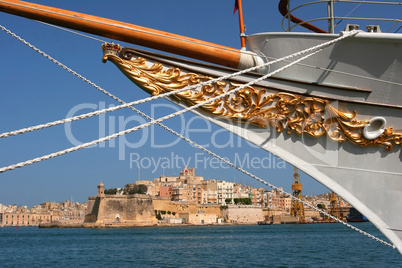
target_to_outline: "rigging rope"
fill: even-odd
[[[402,18],[400,18],[399,21],[398,21],[391,27],[390,28],[390,29],[386,31],[387,33],[391,31],[395,26],[401,22],[402,22]],[[394,33],[397,33],[402,27],[401,25]]]
[[[224,76],[181,89],[154,96],[131,102],[131,103],[118,106],[70,118],[60,120],[48,123],[22,129],[0,134],[0,138],[3,138],[53,126],[90,117],[104,113],[144,103],[161,98],[165,98],[171,95],[185,91],[195,89],[209,84],[227,79],[258,69],[274,64],[278,62],[285,61],[291,58],[313,51],[314,52],[291,63],[275,71],[261,77],[251,82],[224,94],[211,99],[206,102],[198,104],[193,108],[191,110],[199,107],[214,100],[218,99],[261,81],[286,69],[317,53],[323,49],[335,43],[348,37],[356,35],[359,31],[351,31],[335,39],[290,55],[269,62]],[[85,82],[97,88],[97,86],[89,80],[74,71],[29,43],[20,37],[11,32],[1,25],[0,26],[1,29],[11,35],[18,40],[61,67],[79,78]],[[188,111],[184,111],[171,117],[173,117]]]
[[[22,129],[4,133],[0,134],[0,138],[4,138],[37,130],[43,129],[49,127],[83,119],[102,114],[118,110],[146,102],[163,97],[167,97],[173,94],[177,94],[179,92],[202,86],[202,84],[209,84],[217,80],[222,80],[223,77],[216,79],[207,81],[207,82],[198,84],[175,91],[170,92],[156,96],[135,101],[129,103],[125,103],[121,105],[100,110],[93,112],[59,120]],[[315,52],[303,57],[298,60],[287,65],[275,71],[261,77],[238,88],[232,90],[208,100],[191,107],[188,107],[192,110],[215,100],[219,99],[236,92],[240,90],[265,79],[285,69],[290,67],[295,64],[317,53],[323,49],[320,49]],[[162,121],[174,117],[183,113],[187,112],[188,108],[166,116],[166,119],[162,119]],[[276,62],[282,60],[280,59],[269,63],[272,64]],[[233,77],[232,74],[224,77]],[[81,78],[85,81],[88,80],[84,77]]]
[[[114,134],[73,147],[53,153],[40,157],[35,158],[30,160],[12,165],[6,167],[0,168],[0,173],[1,173],[21,167],[46,160],[85,148],[94,145],[116,138],[130,133],[174,117],[184,113],[195,109],[206,104],[234,93],[253,84],[263,80],[271,76],[292,66],[298,62],[303,60],[317,53],[324,48],[320,48],[320,49],[297,60],[275,71],[265,75],[257,79],[239,87],[215,97],[209,99],[205,101],[189,107],[179,111],[149,122]],[[147,98],[139,101],[143,101],[152,98]],[[140,102],[138,101],[129,104]],[[169,93],[175,93],[175,91]]]
[[[360,3],[352,9],[345,17],[345,18],[349,17],[349,15],[355,11],[362,3]],[[336,27],[344,20],[342,19],[340,20],[336,23],[334,27]],[[362,0],[364,1],[366,0]]]
[[[62,124],[87,118],[105,113],[114,111],[129,107],[135,105],[137,101],[134,101],[129,103],[125,103],[121,105],[112,107],[97,111],[72,117],[59,120],[51,122],[45,124],[41,124],[34,126],[13,131],[0,134],[0,138],[5,138],[7,137],[34,131]]]
[[[36,21],[36,22],[61,30],[78,35],[84,37],[88,38],[89,39],[93,39],[93,40],[105,43],[106,41],[90,36],[79,32],[75,31],[62,27],[55,25],[40,21]]]
[[[247,171],[237,166],[226,159],[216,154],[164,125],[160,123],[165,117],[156,120],[142,112],[132,106],[132,103],[126,103],[110,93],[90,81],[41,51],[22,39],[0,25],[0,28],[13,36],[64,69],[72,73],[84,81],[122,104],[122,105],[111,108],[98,111],[77,117],[87,118],[87,117],[99,114],[111,109],[117,110],[122,108],[129,107],[152,122],[147,123],[149,124],[157,124],[165,129],[181,138],[190,144],[200,149],[241,172],[258,181],[309,207],[346,226],[385,245],[386,245],[395,249],[395,246],[353,226],[317,208],[303,200],[302,200],[267,182]],[[321,51],[325,47],[321,47],[316,51],[303,57],[298,60],[247,84],[232,91],[229,91],[222,95],[180,111],[182,113],[192,110],[209,102],[237,91],[264,79],[292,66],[293,65]],[[56,156],[77,150],[75,149],[81,145],[59,152],[24,162],[33,162],[30,164],[52,158]],[[130,129],[128,130],[82,145],[90,144],[84,147],[87,147],[107,140],[111,137],[110,139],[132,132],[134,130]],[[346,35],[341,39],[358,34],[357,30],[356,32],[347,36]],[[0,173],[5,172],[4,168],[0,169]],[[53,124],[63,120],[59,120],[49,124]],[[66,120],[74,121],[72,117]],[[138,128],[147,124],[145,124],[144,124],[132,129]],[[25,130],[21,133],[34,130]],[[172,94],[177,93],[175,90]],[[185,90],[189,90],[188,86]],[[13,170],[19,166],[12,168]]]

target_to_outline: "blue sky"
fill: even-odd
[[[182,141],[156,126],[97,146],[0,174],[0,203],[31,206],[46,201],[59,202],[72,199],[81,202],[87,201],[88,196],[96,194],[96,187],[100,180],[109,188],[121,187],[137,180],[151,180],[162,175],[178,175],[185,162],[196,169],[196,174],[207,179],[220,179],[258,187],[264,186],[230,167],[219,168],[219,164],[208,159],[206,154]],[[116,102],[62,69],[7,34],[1,30],[0,37],[2,52],[0,64],[0,133],[61,119],[74,112],[83,113],[117,104]],[[38,0],[33,2],[109,18],[183,35],[232,47],[239,48],[238,19],[233,13],[234,1],[118,1]],[[27,19],[0,13],[0,24],[7,28],[90,80],[127,102],[148,97],[148,95],[133,84],[111,63],[102,64],[101,42],[56,29]],[[59,126],[0,140],[0,168],[71,147],[71,138],[83,142],[98,139],[100,135],[113,133],[123,127],[132,127],[142,120],[131,111],[126,109],[103,116],[72,123],[70,127]],[[293,168],[280,160],[257,148],[189,113],[183,117],[165,121],[165,124],[179,132],[184,131],[183,124],[188,128],[205,130],[201,134],[189,133],[189,137],[200,144],[209,144],[209,149],[232,160],[236,157],[261,160],[263,164],[252,167],[245,164],[244,168],[275,185],[290,192],[293,181]],[[281,17],[277,9],[277,1],[243,0],[244,20],[247,27],[246,34],[269,31],[282,32]],[[173,111],[177,108],[163,99],[136,107],[144,112],[158,117]],[[304,194],[319,194],[329,191],[305,174],[301,174]],[[371,6],[367,8],[359,7],[354,14],[376,10],[376,16],[382,16],[383,11]],[[339,9],[341,15],[347,15],[357,4],[351,4]],[[302,18],[311,17],[315,12],[308,11],[297,16]],[[401,14],[399,7],[392,10],[396,16]],[[136,47],[135,45],[118,42],[122,45]],[[342,30],[344,26],[340,25],[336,32]],[[382,30],[393,25],[389,23]],[[171,143],[175,146],[162,146]]]

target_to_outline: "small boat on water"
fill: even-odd
[[[367,218],[354,208],[351,208],[349,213],[347,217],[347,221],[350,222],[366,222],[368,221]]]
[[[127,42],[179,55],[173,56],[108,43],[103,45],[103,60],[112,62],[133,82],[153,96],[175,92],[166,99],[185,108],[198,105],[192,112],[249,141],[296,167],[331,189],[367,217],[395,246],[402,254],[402,213],[402,175],[402,34],[381,32],[382,27],[371,23],[360,28],[355,24],[348,24],[342,32],[334,33],[335,19],[351,19],[334,17],[334,3],[358,2],[364,4],[380,4],[372,1],[317,1],[301,5],[306,8],[311,4],[326,2],[327,8],[328,31],[318,28],[294,16],[288,0],[279,0],[279,10],[284,16],[286,32],[271,32],[246,35],[241,31],[242,49],[236,49],[117,21],[15,0],[0,1],[0,11]],[[314,32],[294,32],[293,28],[303,26]],[[384,1],[383,5],[401,7],[401,3]],[[255,68],[248,72],[237,73],[250,68]],[[400,18],[394,18],[395,23],[401,23]],[[364,22],[363,18],[357,18],[359,23]],[[195,86],[191,91],[187,86]]]
[[[273,223],[270,221],[258,221],[257,224],[260,225],[270,225]]]

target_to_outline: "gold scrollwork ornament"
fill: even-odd
[[[208,114],[255,125],[262,128],[272,126],[279,132],[285,131],[290,134],[294,132],[298,135],[305,133],[313,137],[319,137],[325,134],[334,141],[343,142],[347,140],[357,145],[364,146],[385,146],[385,150],[390,151],[394,144],[401,145],[402,134],[394,132],[392,128],[386,128],[380,136],[372,140],[363,137],[363,129],[370,122],[355,120],[356,112],[343,112],[330,105],[328,100],[281,92],[271,94],[262,88],[247,87],[227,96],[204,105],[199,108]],[[145,59],[141,57],[124,59],[112,53],[105,54],[103,60],[110,60],[133,82],[147,92],[154,96],[173,91],[214,79],[212,77],[191,73],[182,73],[180,69],[173,67],[166,69],[159,63],[148,66]],[[170,96],[176,100],[189,106],[201,103],[225,92],[233,90],[242,85],[226,81],[218,81],[201,87],[197,90],[186,90]],[[129,49],[125,48],[120,54],[129,53]]]

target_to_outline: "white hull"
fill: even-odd
[[[327,138],[314,139],[307,135],[295,139],[284,132],[273,139],[266,134],[260,132],[251,140],[258,145],[302,170],[341,196],[361,212],[387,236],[402,253],[402,181],[402,153],[401,146],[397,146],[389,153],[378,147],[360,147],[350,143],[336,144]],[[342,41],[312,57],[301,64],[279,73],[277,77],[344,88],[343,96],[339,95],[338,100],[357,101],[363,104],[347,103],[344,108],[357,111],[356,119],[365,120],[380,116],[385,119],[388,125],[401,134],[402,126],[402,75],[402,35],[375,33],[361,33],[354,37]],[[335,38],[338,35],[284,33],[282,34],[260,34],[248,37],[249,48],[258,54],[274,58],[280,58]],[[244,138],[253,134],[238,130],[234,130]],[[218,122],[223,128],[230,129],[225,123]],[[332,91],[320,93],[330,97]],[[270,140],[274,146],[267,145],[266,140]],[[357,90],[370,90],[365,93]]]
[[[242,128],[216,119],[212,120],[208,117],[199,113],[203,117],[209,119],[218,125],[246,139],[298,168],[332,190],[347,201],[364,215],[394,243],[400,252],[402,247],[402,216],[400,212],[402,208],[402,187],[401,150],[394,150],[383,157],[383,152],[377,148],[360,148],[355,145],[348,143],[339,144],[339,149],[335,150],[338,144],[325,138],[312,138],[307,135],[300,136],[283,133],[276,133],[272,130],[262,131],[258,128]]]

